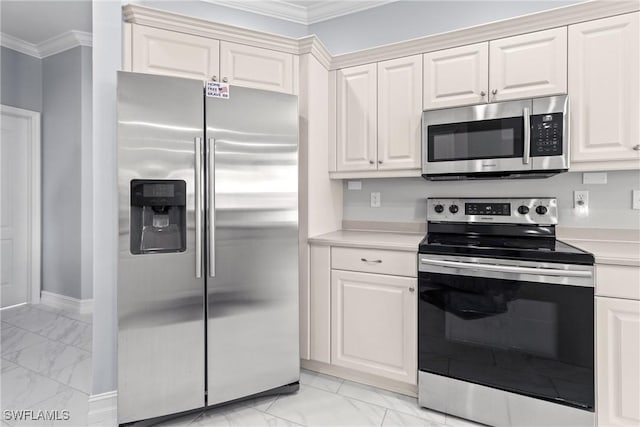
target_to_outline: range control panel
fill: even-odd
[[[558,223],[557,210],[557,198],[536,198],[427,198],[427,220],[434,222],[498,223],[552,225]]]
[[[532,115],[530,118],[531,132],[531,142],[530,153],[531,157],[535,157],[557,155],[562,155],[563,115],[563,113],[551,113],[547,114]]]

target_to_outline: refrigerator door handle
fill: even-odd
[[[202,223],[203,203],[204,187],[203,179],[202,158],[203,154],[202,149],[202,138],[198,137],[194,137],[195,149],[195,255],[196,261],[195,272],[196,278],[202,278]]]
[[[207,269],[209,273],[209,277],[214,278],[216,273],[215,268],[216,267],[215,262],[215,138],[209,138],[207,146],[207,168],[208,204],[208,262]]]

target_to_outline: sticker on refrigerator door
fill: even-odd
[[[229,97],[229,85],[226,83],[210,81],[207,81],[206,86],[206,96],[215,98],[228,99]]]

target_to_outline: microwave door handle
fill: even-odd
[[[523,108],[524,130],[524,147],[523,160],[523,164],[529,164],[530,160],[530,146],[531,140],[530,142],[531,137],[530,120],[530,112],[529,108],[525,107]]]
[[[425,258],[421,258],[420,261],[423,264],[429,264],[439,266],[463,269],[469,269],[510,273],[529,274],[547,276],[583,277],[588,278],[592,277],[592,272],[587,270],[573,270],[555,269],[528,267],[512,266],[461,262],[457,261],[437,260]]]

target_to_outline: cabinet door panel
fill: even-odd
[[[220,64],[221,76],[227,78],[230,84],[260,89],[289,93],[293,93],[293,55],[281,52],[222,41],[220,47]]]
[[[204,80],[208,80],[219,74],[219,41],[207,38],[134,24],[132,31],[132,71],[137,72],[166,75]]]
[[[597,317],[597,418],[599,426],[638,426],[640,422],[640,383],[638,379],[640,375],[640,301],[596,297]]]
[[[601,165],[610,169],[623,168],[640,168],[640,151],[633,150],[640,142],[640,72],[640,12],[576,24],[569,27],[569,89],[571,113],[571,158],[572,166],[576,163],[617,161],[626,162],[626,164],[612,163]]]
[[[464,105],[483,103],[487,102],[488,96],[488,43],[484,42],[476,44],[427,53],[423,55],[424,66],[423,105],[425,110]]]
[[[378,170],[401,169],[415,169],[420,167],[422,98],[422,57],[417,55],[378,63]]]
[[[490,63],[489,68],[490,82],[489,87],[491,91],[490,102],[567,93],[567,32],[566,27],[558,28],[490,41],[489,53]]]
[[[337,171],[376,170],[377,166],[377,98],[376,93],[377,89],[376,64],[365,65],[338,70],[337,75],[337,118],[336,122],[337,130]]]
[[[416,278],[410,278],[333,270],[332,275],[331,309],[332,313],[332,364],[416,385],[417,375],[417,349]]]

